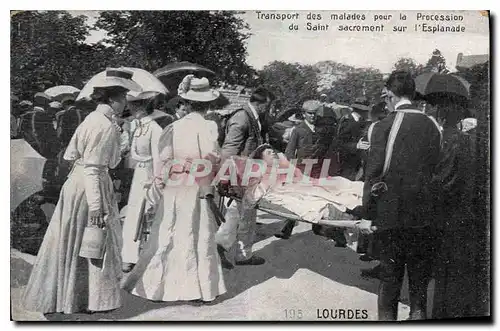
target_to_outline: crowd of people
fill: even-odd
[[[79,102],[69,99],[61,103],[52,101],[39,104],[12,99],[11,138],[23,138],[48,161],[44,171],[46,197],[57,204],[37,256],[23,299],[25,309],[46,313],[107,312],[122,306],[121,289],[153,301],[212,301],[227,291],[222,269],[265,264],[266,260],[252,252],[258,212],[239,201],[225,206],[225,222],[219,226],[213,204],[218,191],[208,181],[189,186],[166,185],[169,179],[187,179],[194,159],[205,159],[217,165],[235,156],[261,159],[269,136],[270,124],[265,120],[275,99],[273,93],[265,87],[255,88],[247,103],[229,116],[221,131],[221,120],[211,120],[213,102],[219,97],[219,92],[211,87],[208,79],[187,75],[179,86],[178,97],[168,110],[162,109],[161,96],[155,91],[143,91],[132,79],[131,73],[122,69],[109,69],[105,80],[94,88],[91,101]],[[380,96],[380,102],[373,105],[364,96],[352,101],[351,111],[339,115],[332,110],[324,96],[303,102],[302,118],[289,134],[284,154],[288,160],[297,160],[297,170],[307,171],[301,161],[307,159],[320,160],[310,169],[310,177],[340,176],[352,181],[364,181],[363,204],[347,212],[362,220],[357,229],[361,234],[357,249],[361,259],[381,261],[376,268],[362,271],[364,275],[380,279],[378,313],[381,320],[397,320],[397,308],[406,267],[408,271],[411,319],[425,319],[431,316],[427,309],[427,287],[432,277],[437,279],[433,318],[460,317],[467,312],[466,277],[467,254],[457,242],[467,237],[473,217],[470,207],[474,129],[467,125],[464,106],[445,95],[422,104],[415,104],[415,82],[408,72],[396,71],[390,75]],[[333,239],[337,247],[347,247],[345,230],[313,224],[313,233]],[[94,241],[89,228],[103,230],[102,248],[97,255],[90,258],[81,251]],[[296,220],[288,220],[276,237],[287,240],[292,234]],[[165,165],[175,159],[185,163],[165,171]],[[116,182],[131,188],[116,195]],[[141,240],[145,220],[149,224],[147,240]],[[465,296],[449,298],[448,291],[463,291]],[[327,175],[320,168],[325,160],[330,161]],[[119,211],[125,206],[123,226]],[[234,249],[234,262],[226,255]]]

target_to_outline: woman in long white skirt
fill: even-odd
[[[154,120],[168,114],[154,110],[155,100],[160,93],[155,92],[146,91],[136,96],[129,96],[127,97],[132,114],[135,118],[137,124],[132,134],[132,139],[130,155],[135,164],[134,174],[128,199],[127,212],[123,227],[122,268],[123,272],[129,272],[138,261],[140,241],[136,236],[137,229],[142,219],[144,211],[142,207],[145,196],[145,185],[151,182],[154,176],[154,166],[159,164],[159,158],[158,143],[162,130],[161,126]]]
[[[113,195],[113,185],[107,170],[116,166],[120,162],[119,129],[114,118],[122,113],[126,103],[126,93],[130,90],[140,90],[139,86],[131,80],[132,72],[116,69],[108,69],[106,78],[100,83],[94,86],[93,98],[99,103],[95,111],[89,114],[77,129],[66,150],[64,158],[75,163],[62,189],[59,200],[40,249],[24,294],[23,303],[27,310],[45,313],[72,313],[90,311],[106,311],[118,308],[121,304],[120,286],[121,270],[120,250],[121,246],[121,228],[118,216],[118,207]],[[89,223],[106,227],[106,242],[104,259],[88,259],[79,256],[84,230]]]
[[[188,301],[193,300],[212,301],[218,296],[226,292],[220,261],[215,241],[215,234],[217,230],[217,224],[205,198],[205,193],[209,187],[196,182],[192,185],[186,184],[191,166],[190,161],[209,157],[217,152],[218,129],[215,123],[204,119],[203,114],[208,107],[208,102],[217,98],[218,93],[210,89],[207,78],[197,79],[187,76],[181,85],[179,96],[189,101],[191,112],[165,129],[160,138],[160,158],[166,163],[175,160],[182,165],[170,169],[164,176],[163,184],[153,186],[153,190],[161,190],[161,195],[156,197],[156,202],[160,204],[153,221],[150,237],[146,243],[146,247],[137,264],[125,282],[124,288],[133,294],[155,301]],[[169,179],[185,183],[177,186],[169,184]]]

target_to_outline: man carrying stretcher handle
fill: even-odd
[[[275,208],[288,215],[295,220],[299,220],[316,225],[323,225],[344,228],[349,228],[355,226],[354,217],[347,213],[347,209],[361,205],[362,201],[363,183],[351,181],[341,177],[333,177],[323,176],[319,178],[312,178],[309,174],[308,166],[303,173],[293,160],[289,161],[282,153],[277,153],[270,145],[264,144],[257,148],[250,158],[236,157],[231,158],[234,175],[221,195],[237,198],[245,209],[259,208],[272,214]],[[226,170],[227,166],[219,171],[221,182],[227,181]],[[329,170],[326,163],[321,172],[325,173]]]
[[[257,147],[263,143],[261,133],[262,127],[259,117],[269,111],[274,97],[266,88],[259,87],[252,94],[248,103],[234,113],[228,121],[225,131],[225,137],[221,147],[222,162],[234,156],[248,157]],[[255,234],[256,220],[256,210],[252,208],[248,209],[238,202],[229,205],[225,216],[226,220],[221,226],[216,234],[215,239],[218,246],[218,251],[221,258],[222,266],[229,269],[233,268],[232,264],[225,256],[225,252],[232,248],[236,242],[236,250],[235,259],[237,265],[259,265],[265,263],[264,259],[252,254],[253,239]]]

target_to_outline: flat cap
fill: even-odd
[[[308,100],[306,101],[305,101],[302,107],[304,111],[317,111],[322,107],[322,103],[320,101],[316,100]]]

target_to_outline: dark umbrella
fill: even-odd
[[[172,97],[177,95],[177,90],[180,83],[185,76],[189,74],[193,74],[200,77],[204,76],[208,78],[215,75],[213,71],[200,65],[192,63],[185,61],[168,64],[164,67],[159,69],[153,73],[167,88],[169,91],[169,96]]]
[[[434,94],[449,94],[470,99],[470,84],[464,79],[458,76],[450,74],[443,74],[431,72],[420,74],[415,78],[416,92],[425,99],[427,97]]]
[[[35,94],[34,99],[34,106],[39,106],[45,109],[47,108],[49,103],[52,101],[51,97],[46,94],[43,92],[39,92]]]

